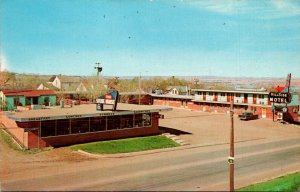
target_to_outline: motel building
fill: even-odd
[[[230,113],[230,103],[232,99],[233,101],[234,113],[238,115],[246,111],[250,111],[259,116],[259,118],[264,118],[273,119],[273,111],[272,113],[273,104],[270,100],[269,96],[269,92],[258,90],[237,90],[233,91],[225,90],[215,90],[195,89],[191,89],[195,94],[194,96],[178,95],[160,95],[152,94],[153,102],[154,105],[163,105],[167,106],[185,108],[205,112],[226,113]],[[281,119],[281,114],[283,115],[282,119],[286,121],[298,121],[299,102],[299,98],[298,94],[291,93],[292,97],[292,101],[286,107],[285,104],[274,103],[275,109],[276,107],[274,118],[277,119]],[[286,113],[283,113],[284,108],[288,108],[287,109]]]
[[[34,109],[43,108],[56,105],[56,94],[54,91],[50,90],[0,90],[0,110],[4,111],[21,110],[27,110]]]
[[[112,111],[110,106],[104,105],[104,111],[96,111],[96,104],[90,104],[71,106],[67,106],[63,108],[59,106],[54,106],[50,108],[24,111],[19,110],[2,112],[0,119],[2,124],[6,127],[6,131],[8,131],[20,145],[26,149],[49,147],[50,146],[55,147],[95,141],[133,137],[159,134],[160,132],[158,127],[159,123],[159,112],[173,110],[169,107],[147,105],[132,105],[119,103],[117,111]]]

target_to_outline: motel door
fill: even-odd
[[[255,93],[253,96],[253,104],[256,104],[257,99],[257,95]]]
[[[248,103],[248,94],[244,94],[244,103]]]
[[[262,108],[262,118],[266,118],[266,108]]]

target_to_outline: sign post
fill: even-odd
[[[281,114],[284,113],[286,113],[288,110],[288,103],[291,103],[292,99],[292,95],[290,93],[290,87],[291,77],[291,73],[289,73],[286,80],[285,85],[284,87],[278,86],[276,87],[276,91],[278,92],[270,92],[269,95],[269,101],[272,102],[273,121],[274,123],[275,113],[277,110],[277,106],[276,108],[275,103],[281,103],[285,104],[285,106],[280,113],[278,111],[277,117],[277,121],[278,119],[282,120],[283,118]]]
[[[273,118],[273,123],[275,120],[275,106],[273,102],[272,106],[272,110]]]

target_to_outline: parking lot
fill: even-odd
[[[160,125],[162,130],[177,135],[183,140],[192,145],[215,145],[227,143],[229,142],[230,130],[230,115],[226,114],[206,113],[207,112],[194,111],[183,109],[177,109],[175,108],[171,111],[163,113],[164,115],[164,119],[160,119]],[[283,124],[279,122],[274,122],[270,119],[262,119],[246,121],[240,121],[236,114],[234,117],[235,141],[239,143],[267,140],[274,140],[292,138],[296,137],[300,138],[300,126],[291,124]]]

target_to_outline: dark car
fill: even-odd
[[[256,115],[251,112],[244,112],[243,114],[239,115],[240,120],[251,120],[258,119],[258,115]]]

